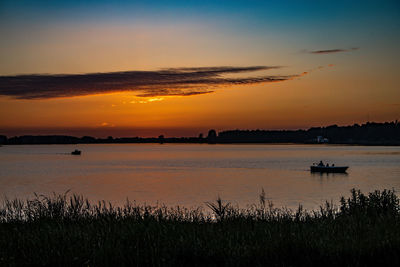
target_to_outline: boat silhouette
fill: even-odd
[[[334,164],[330,166],[328,164],[324,165],[321,160],[321,162],[317,165],[315,162],[314,165],[310,166],[310,171],[312,172],[331,173],[345,173],[346,171],[349,167],[347,166],[335,166]]]
[[[70,155],[81,155],[81,151],[76,149],[70,153],[72,154]]]

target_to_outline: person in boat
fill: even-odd
[[[320,167],[324,166],[324,163],[321,161],[323,160],[321,160],[318,165],[318,166],[322,166]]]
[[[327,162],[326,167],[329,167],[329,163],[328,164]]]

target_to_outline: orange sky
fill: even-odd
[[[261,85],[251,85],[227,87],[218,90],[214,93],[195,96],[177,96],[138,97],[128,92],[77,97],[40,100],[11,100],[6,97],[0,99],[1,113],[0,123],[3,129],[7,128],[17,131],[22,130],[27,133],[70,133],[80,134],[126,136],[155,136],[159,134],[174,135],[197,135],[201,132],[206,133],[207,129],[214,128],[218,130],[229,129],[293,129],[337,123],[343,125],[370,120],[379,121],[395,119],[399,112],[399,106],[396,102],[398,92],[394,91],[385,97],[380,96],[369,83],[369,79],[358,81],[353,77],[348,81],[338,81],[334,78],[341,71],[335,66],[313,72],[305,76],[288,81]],[[352,81],[351,86],[344,86]],[[362,92],[356,88],[363,88]]]
[[[230,129],[293,129],[334,124],[345,125],[370,121],[392,121],[400,118],[400,91],[398,85],[398,38],[391,36],[385,21],[380,25],[367,28],[372,21],[359,19],[360,23],[347,28],[342,25],[339,17],[336,25],[321,20],[322,26],[300,29],[303,25],[294,21],[284,25],[279,24],[284,18],[271,18],[272,23],[263,22],[262,27],[256,23],[257,15],[252,24],[244,18],[228,14],[207,19],[183,17],[179,19],[168,17],[157,20],[147,19],[145,14],[138,22],[124,17],[117,20],[66,20],[51,18],[52,24],[35,18],[34,23],[25,25],[5,16],[0,34],[10,37],[0,45],[0,76],[23,74],[79,74],[99,72],[154,70],[183,67],[254,66],[283,66],[279,69],[262,71],[256,75],[299,75],[305,72],[309,74],[280,82],[223,86],[215,89],[213,93],[190,96],[164,96],[138,97],[138,92],[132,91],[60,98],[34,99],[17,99],[11,95],[0,95],[0,134],[12,135],[33,134],[63,134],[106,136],[155,136],[162,134],[169,136],[195,136],[212,128],[219,130]],[[310,51],[343,49],[339,52],[314,54]],[[330,24],[330,33],[323,26]],[[388,29],[389,33],[383,32],[380,27]],[[343,14],[345,20],[353,19]]]

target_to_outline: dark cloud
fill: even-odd
[[[335,49],[321,50],[307,51],[308,53],[313,54],[329,54],[333,53],[348,52],[354,51],[360,49],[357,47],[353,48],[347,49]]]
[[[0,95],[12,97],[18,99],[42,99],[62,97],[69,97],[127,91],[135,91],[137,96],[147,97],[154,96],[187,96],[210,93],[220,87],[244,84],[253,84],[286,81],[302,75],[274,76],[266,76],[235,78],[229,78],[225,76],[245,72],[262,71],[281,68],[278,66],[251,66],[249,67],[217,67],[185,68],[165,69],[157,71],[132,71],[103,73],[42,75],[36,74],[28,75],[6,76],[0,76]]]

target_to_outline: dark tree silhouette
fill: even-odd
[[[85,136],[81,138],[70,136],[55,135],[39,136],[26,135],[17,137],[8,138],[4,135],[0,135],[0,144],[6,144],[10,145],[17,144],[67,144],[90,143],[189,143],[207,143],[211,144],[220,143],[317,143],[317,137],[327,138],[331,144],[351,144],[374,145],[400,145],[400,125],[397,120],[392,122],[379,123],[369,122],[361,125],[357,124],[350,126],[341,126],[333,125],[325,127],[313,127],[307,130],[282,130],[278,131],[260,130],[229,130],[218,133],[213,129],[209,130],[207,138],[203,138],[202,133],[197,137],[176,137],[166,138],[162,135],[150,138],[132,137],[114,138],[110,136],[104,139]]]
[[[214,129],[210,129],[212,130],[209,130],[207,138],[208,143],[211,144],[215,144],[217,141],[217,134],[215,130]]]

